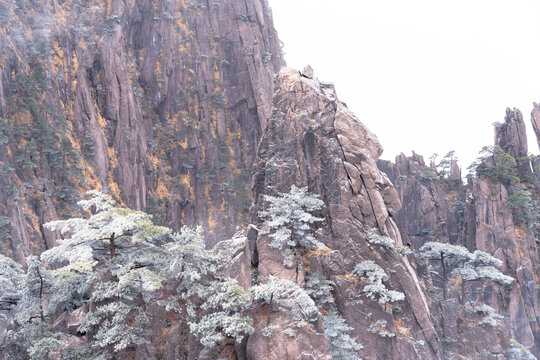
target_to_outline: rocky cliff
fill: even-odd
[[[258,142],[270,113],[273,75],[284,63],[269,7],[265,1],[136,0],[23,2],[25,1],[0,1],[0,144],[1,148],[0,239],[7,252],[23,262],[26,255],[42,251],[55,245],[55,236],[42,229],[42,223],[76,212],[75,203],[82,192],[92,188],[105,190],[130,207],[152,213],[157,220],[177,228],[182,224],[204,224],[211,240],[231,235],[237,225],[246,223],[250,200],[250,170]]]
[[[491,288],[481,292],[482,296],[472,294],[465,299],[459,299],[459,293],[455,292],[451,310],[443,309],[443,321],[453,321],[455,329],[451,330],[460,346],[469,347],[471,342],[482,343],[485,335],[475,329],[476,335],[472,334],[466,323],[459,319],[460,301],[483,301],[505,316],[505,326],[508,331],[506,337],[516,339],[535,354],[539,353],[538,292],[538,265],[537,230],[538,214],[536,209],[538,196],[536,184],[539,176],[536,157],[528,155],[525,125],[520,111],[514,108],[506,111],[505,121],[495,125],[495,147],[484,148],[483,154],[476,165],[476,176],[470,175],[466,185],[452,176],[456,171],[445,172],[445,168],[433,163],[428,167],[421,156],[414,154],[410,158],[402,154],[396,158],[395,164],[387,161],[379,161],[380,168],[388,174],[398,191],[403,207],[396,220],[404,238],[409,240],[415,252],[427,241],[439,241],[466,246],[470,251],[481,250],[493,255],[503,261],[506,273],[514,277],[517,283],[509,289]],[[505,347],[504,342],[498,344],[487,351],[497,354]],[[536,121],[536,104],[532,114],[533,126]],[[452,345],[453,351],[460,347]],[[435,282],[432,287],[440,287]],[[463,355],[463,351],[456,350]]]
[[[384,147],[339,99],[332,84],[319,81],[309,66],[301,71],[286,68],[267,0],[110,0],[45,2],[0,0],[0,252],[24,264],[27,257],[54,247],[60,235],[43,227],[44,222],[81,214],[76,202],[88,188],[111,194],[121,205],[153,214],[154,222],[177,229],[184,225],[203,225],[208,249],[214,245],[227,261],[221,271],[245,290],[274,289],[269,299],[245,311],[253,320],[254,333],[238,344],[231,337],[217,346],[203,346],[180,315],[166,312],[160,302],[174,293],[171,279],[145,303],[145,314],[150,320],[146,344],[127,348],[128,358],[249,359],[529,359],[527,350],[539,355],[538,254],[540,176],[538,170],[539,160],[528,154],[523,115],[516,109],[507,109],[505,122],[495,126],[495,146],[486,148],[466,186],[461,182],[461,171],[452,153],[427,165],[421,155],[398,156],[395,163],[379,160]],[[322,203],[313,214],[315,220],[302,230],[312,237],[314,243],[276,247],[271,229],[275,224],[265,215],[273,199],[296,189],[316,196]],[[425,244],[464,245],[460,250],[474,267],[473,253],[495,264],[483,278],[448,271],[441,252],[442,266],[425,255]],[[50,313],[50,324],[73,344],[86,343],[92,335],[76,331],[93,304],[85,298],[84,306]],[[539,137],[540,111],[536,103],[532,115],[533,127]],[[506,285],[484,279],[488,276],[513,277]],[[279,287],[285,287],[282,307],[273,296]]]
[[[317,229],[316,236],[325,246],[297,257],[295,266],[287,267],[282,264],[281,254],[268,246],[269,240],[265,234],[252,239],[259,281],[264,281],[271,275],[283,277],[303,286],[307,276],[316,272],[335,283],[333,292],[338,310],[353,329],[352,335],[360,340],[364,347],[360,354],[367,359],[442,358],[441,346],[436,331],[437,324],[430,310],[430,302],[410,260],[396,252],[395,248],[389,249],[369,243],[367,234],[371,230],[394,239],[395,247],[401,246],[401,237],[394,218],[401,206],[397,193],[385,174],[377,168],[376,161],[382,152],[382,147],[375,136],[337,99],[333,86],[313,79],[310,71],[302,73],[291,69],[282,69],[276,80],[272,114],[260,143],[253,171],[254,209],[264,208],[263,195],[275,195],[280,192],[286,192],[292,185],[307,186],[310,192],[320,195],[325,204],[321,214],[324,218],[323,226]],[[398,304],[376,301],[360,295],[361,278],[352,275],[354,266],[364,261],[373,261],[391,274],[388,285],[405,293],[405,301]],[[330,356],[325,342],[316,339],[323,332],[315,327],[307,344],[296,343],[297,349],[292,354],[311,353],[313,358],[324,358]],[[281,338],[272,338],[269,346],[277,351],[269,358],[309,358],[288,355],[280,350]],[[248,342],[248,348],[260,346],[263,342],[257,330]],[[263,358],[261,351],[252,351],[253,358]]]

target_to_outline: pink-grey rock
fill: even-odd
[[[72,311],[68,318],[67,319],[66,323],[67,329],[71,334],[77,334],[79,326],[81,325],[85,317],[88,312],[88,305],[84,305],[79,308]]]
[[[333,86],[304,77],[296,70],[282,69],[276,79],[272,115],[260,143],[253,171],[253,189],[255,197],[254,214],[265,207],[263,195],[275,195],[279,192],[288,192],[292,184],[300,187],[307,186],[309,191],[319,195],[326,205],[319,215],[326,220],[315,232],[317,239],[325,244],[325,250],[311,252],[296,260],[298,265],[288,268],[282,264],[282,255],[268,248],[269,238],[260,234],[256,242],[258,256],[257,263],[260,278],[272,274],[294,281],[305,276],[306,272],[317,271],[336,283],[334,296],[339,310],[353,329],[351,335],[361,340],[364,347],[358,354],[365,359],[442,358],[441,348],[436,330],[438,326],[431,314],[430,303],[421,281],[416,275],[413,264],[392,250],[387,252],[371,247],[366,241],[368,229],[374,228],[394,239],[396,246],[402,245],[399,231],[393,219],[401,207],[398,194],[386,175],[379,170],[376,162],[382,152],[382,147],[376,137],[338,100]],[[362,304],[351,302],[349,290],[354,286],[347,276],[357,262],[370,259],[395,273],[387,286],[405,293],[406,299],[401,305],[404,313],[395,318],[377,302],[364,298]],[[387,328],[400,334],[395,338],[383,338],[369,331],[369,326],[381,318],[387,321]],[[248,355],[260,354],[263,339],[252,335],[248,342]],[[323,342],[314,343],[309,340],[306,350],[321,354],[328,354]],[[272,347],[275,358],[291,358],[286,350],[289,345],[286,341],[281,347]],[[428,345],[417,350],[412,344],[420,339]],[[266,225],[255,217],[255,223],[260,229]],[[255,313],[255,318],[264,319],[264,311]],[[406,342],[401,333],[414,334]]]
[[[506,111],[505,121],[501,125],[495,126],[495,144],[512,156],[513,158],[518,159],[527,155],[528,148],[525,124],[523,120],[523,116],[519,109],[513,108],[514,109],[507,108]]]

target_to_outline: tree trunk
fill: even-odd
[[[40,302],[40,317],[43,322],[44,320],[43,301],[43,288],[44,286],[43,281],[43,277],[42,277],[38,267],[36,267],[38,276],[40,280],[39,300]]]
[[[111,237],[110,238],[110,253],[111,259],[115,258],[116,254],[115,239],[115,233],[112,233]]]
[[[444,253],[441,253],[442,272],[443,283],[442,288],[443,286],[443,300],[446,300],[447,298],[447,291],[446,287],[447,277],[447,271],[445,262],[445,258]]]

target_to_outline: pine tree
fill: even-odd
[[[21,266],[10,259],[0,255],[0,287],[4,292],[0,298],[0,302],[7,306],[2,309],[15,311],[15,326],[4,342],[6,355],[5,359],[29,359],[34,360],[50,358],[50,351],[66,345],[59,340],[61,334],[53,331],[48,322],[49,318],[54,306],[47,301],[54,288],[54,278],[51,273],[36,256],[30,255],[27,259],[27,269],[25,273]]]
[[[43,322],[47,313],[47,310],[45,306],[45,299],[52,289],[54,280],[49,272],[43,265],[41,261],[35,255],[31,255],[27,258],[28,268],[22,282],[21,289],[21,298],[17,306],[17,317],[20,322],[26,322],[35,318],[39,318]]]
[[[252,319],[244,314],[251,304],[251,296],[234,280],[222,275],[224,260],[216,250],[206,250],[202,228],[192,229],[184,227],[180,233],[172,233],[170,229],[152,224],[150,214],[118,207],[110,196],[96,191],[87,192],[88,199],[77,203],[89,216],[56,221],[45,224],[48,229],[60,232],[64,238],[57,241],[59,245],[42,253],[42,260],[55,270],[50,270],[35,256],[28,257],[28,269],[26,274],[18,264],[4,256],[0,257],[1,304],[8,310],[16,306],[19,325],[10,342],[13,353],[20,354],[22,358],[48,358],[50,350],[61,351],[74,358],[102,359],[126,355],[122,351],[146,342],[149,322],[146,310],[148,303],[157,297],[165,281],[176,286],[176,294],[168,297],[162,304],[181,313],[192,334],[197,335],[205,346],[215,346],[230,338],[240,341],[245,335],[253,332]],[[71,350],[61,334],[52,330],[48,314],[58,310],[70,312],[85,304],[91,305],[77,331],[87,334],[88,345]]]
[[[461,279],[461,300],[464,305],[466,293],[465,290],[468,283],[479,280],[483,281],[488,280],[499,284],[505,286],[513,284],[514,278],[511,277],[504,274],[495,267],[502,267],[502,261],[480,250],[476,250],[472,255],[471,259],[453,271],[452,275]]]
[[[187,322],[193,334],[199,336],[201,343],[206,346],[216,346],[228,337],[240,341],[244,336],[253,332],[252,319],[241,314],[251,306],[251,298],[235,280],[225,277],[220,274],[224,261],[215,249],[211,250],[205,249],[205,245],[202,227],[191,229],[184,226],[180,233],[172,234],[172,242],[165,245],[170,261],[167,271],[173,281],[177,284],[176,294],[160,302],[169,310],[173,310],[182,315]]]
[[[58,241],[60,245],[43,253],[42,258],[49,263],[60,262],[69,262],[57,272],[64,277],[59,292],[67,295],[85,292],[88,285],[92,284],[93,290],[89,301],[94,304],[93,309],[87,313],[78,331],[91,334],[92,344],[98,348],[111,348],[116,352],[133,345],[145,343],[147,319],[145,308],[149,295],[160,288],[163,279],[161,271],[166,262],[166,254],[160,243],[171,234],[169,229],[153,225],[150,216],[142,212],[116,207],[114,201],[110,196],[94,191],[89,191],[89,200],[83,200],[78,203],[84,210],[92,211],[90,218],[75,218],[48,223],[44,225],[51,230],[58,230],[67,237]],[[80,278],[73,282],[73,273],[87,273],[86,280]]]
[[[420,249],[420,251],[426,260],[435,260],[440,261],[441,267],[441,274],[431,270],[431,273],[439,278],[442,283],[443,295],[443,299],[446,300],[447,296],[446,284],[452,269],[462,264],[463,263],[472,259],[472,255],[465,247],[446,243],[436,242],[426,242]]]
[[[0,310],[10,310],[16,307],[21,298],[21,288],[24,277],[24,272],[21,265],[9,258],[1,254],[0,255]]]
[[[325,336],[327,337],[330,349],[332,354],[332,358],[336,360],[361,360],[356,353],[364,347],[359,343],[349,335],[353,328],[347,325],[344,317],[339,313],[335,307],[331,307],[327,314],[324,317]]]
[[[365,295],[372,300],[378,298],[378,302],[381,304],[403,300],[406,296],[404,294],[398,291],[387,289],[383,282],[389,280],[388,276],[380,266],[370,260],[366,260],[356,265],[351,274],[352,275],[360,276],[368,281],[364,286],[362,290]]]
[[[345,319],[339,312],[335,304],[335,300],[331,292],[335,283],[325,278],[322,274],[316,272],[306,276],[306,291],[314,300],[319,308],[320,312],[325,314],[323,318],[325,334],[332,354],[332,358],[338,360],[360,360],[357,353],[363,348],[363,345],[350,336],[350,332],[355,330],[347,324]]]
[[[268,304],[267,326],[270,325],[272,311],[278,310],[289,314],[294,321],[302,321],[300,320],[315,321],[319,316],[319,310],[307,292],[292,281],[272,276],[270,276],[269,281],[265,283],[254,286],[250,289],[255,306],[263,302]]]
[[[293,184],[289,193],[280,193],[278,197],[265,195],[264,198],[269,204],[267,211],[262,211],[259,215],[268,222],[268,231],[269,235],[272,239],[270,246],[281,250],[284,257],[283,265],[293,268],[294,262],[294,257],[298,255],[297,249],[299,246],[307,248],[319,247],[320,243],[315,239],[311,233],[311,225],[316,222],[320,222],[325,219],[314,217],[310,212],[317,211],[323,208],[324,202],[318,198],[318,196],[307,192],[307,187],[301,188],[294,186]]]
[[[478,280],[489,280],[505,286],[510,285],[514,282],[514,278],[506,275],[496,268],[502,266],[502,261],[482,251],[478,250],[472,253],[462,246],[436,242],[428,242],[420,248],[420,251],[426,259],[440,261],[441,267],[441,274],[434,271],[430,272],[442,281],[443,295],[443,299],[447,298],[446,284],[450,278],[452,276],[461,280],[462,303],[464,303],[465,293],[465,288],[467,283]]]

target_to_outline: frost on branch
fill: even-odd
[[[0,310],[12,310],[17,304],[21,297],[21,288],[24,278],[24,272],[21,265],[9,258],[1,254],[0,255]]]
[[[153,292],[161,288],[166,251],[159,245],[170,236],[170,229],[153,225],[150,215],[137,211],[116,207],[111,197],[96,191],[87,192],[89,199],[78,202],[83,209],[91,211],[90,218],[77,218],[55,221],[44,225],[51,230],[59,230],[65,237],[58,241],[59,245],[43,253],[41,258],[48,263],[63,262],[68,264],[54,271],[56,283],[55,297],[68,309],[76,307],[88,301],[94,304],[93,310],[88,312],[79,328],[80,332],[93,332],[92,343],[97,349],[110,348],[115,351],[120,351],[131,345],[146,343],[147,321],[144,304]],[[90,284],[93,289],[89,299],[85,299],[89,292]]]
[[[365,278],[369,280],[368,284],[364,286],[362,291],[366,294],[366,296],[372,300],[375,300],[378,296],[378,302],[381,304],[403,300],[406,296],[402,293],[394,290],[388,290],[382,281],[388,281],[389,278],[382,268],[369,259],[356,265],[351,274]]]
[[[318,306],[334,303],[334,298],[332,294],[333,287],[335,283],[325,278],[324,276],[317,272],[315,272],[306,276],[306,291],[316,302]]]
[[[299,321],[303,320],[312,321],[317,321],[319,314],[318,309],[314,302],[306,291],[291,281],[272,276],[267,283],[254,286],[250,289],[254,302],[258,302],[262,301],[268,304],[271,309],[275,308],[290,315],[294,321]]]
[[[372,244],[376,245],[381,246],[387,249],[390,249],[394,247],[394,240],[386,236],[380,235],[378,234],[376,229],[370,229],[368,232],[368,236],[367,241]]]
[[[339,313],[335,307],[331,307],[327,314],[324,317],[324,324],[325,332],[332,354],[332,359],[349,360],[361,360],[356,353],[364,347],[359,343],[349,335],[353,328],[347,325],[344,317]]]
[[[180,233],[172,234],[172,242],[165,245],[170,261],[167,271],[177,283],[176,294],[161,302],[168,310],[173,310],[183,315],[193,333],[199,337],[202,344],[206,346],[215,346],[229,337],[241,342],[245,335],[253,333],[252,319],[242,315],[251,304],[250,295],[233,279],[220,275],[220,271],[224,261],[215,249],[206,250],[203,234],[203,230],[200,226],[195,229],[183,227]]]
[[[319,199],[317,195],[311,194],[307,192],[307,187],[299,188],[293,185],[289,193],[281,193],[277,197],[265,195],[265,199],[269,204],[267,211],[263,211],[258,215],[269,223],[267,232],[272,239],[270,246],[281,250],[284,257],[284,265],[290,267],[294,265],[293,260],[299,246],[307,248],[312,248],[319,247],[320,243],[315,239],[311,233],[311,225],[316,222],[322,222],[323,218],[317,218],[309,213],[315,211],[322,209],[324,205],[323,201]]]

